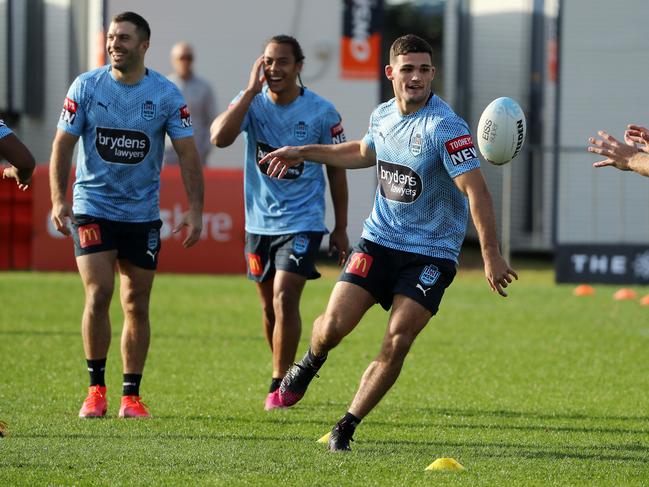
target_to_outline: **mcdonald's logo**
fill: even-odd
[[[89,224],[78,227],[79,244],[81,248],[86,248],[91,246],[98,245],[102,243],[100,228],[98,224]]]
[[[249,253],[247,254],[248,260],[248,269],[250,274],[254,276],[261,276],[263,272],[263,269],[260,256],[256,254]]]
[[[364,278],[367,277],[369,271],[371,267],[373,261],[373,257],[371,255],[363,253],[354,253],[350,258],[349,262],[345,270],[346,273],[357,275]]]

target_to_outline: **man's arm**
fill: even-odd
[[[504,290],[512,281],[512,277],[518,279],[517,274],[501,256],[496,235],[496,227],[492,200],[480,169],[474,169],[454,178],[455,185],[468,197],[472,219],[478,233],[485,270],[486,278],[492,290],[497,292],[503,297],[507,296]]]
[[[327,174],[334,211],[335,221],[335,226],[329,237],[329,254],[331,255],[334,249],[338,251],[339,255],[339,263],[342,264],[345,260],[349,245],[347,233],[348,197],[348,191],[346,173],[344,169],[327,166]]]
[[[15,135],[11,133],[0,139],[0,158],[4,158],[13,166],[3,169],[3,178],[15,179],[20,189],[25,190],[29,185],[31,181],[31,177],[35,167],[35,161],[33,156],[29,150]]]
[[[376,155],[374,150],[366,145],[364,141],[352,141],[338,144],[312,145],[293,147],[287,146],[269,153],[258,162],[261,164],[269,162],[267,174],[272,177],[282,178],[288,169],[301,163],[306,160],[321,163],[329,166],[348,169],[353,169],[370,167],[376,164]]]
[[[204,195],[204,184],[202,168],[199,155],[195,145],[194,138],[190,136],[171,141],[178,156],[180,169],[184,185],[188,200],[189,210],[183,217],[180,224],[172,231],[176,233],[186,226],[189,232],[183,242],[183,246],[187,248],[192,246],[199,240],[202,230],[202,218]]]
[[[240,132],[244,118],[255,96],[262,91],[264,76],[260,73],[263,63],[263,56],[260,56],[255,62],[251,71],[248,86],[240,98],[223,112],[212,122],[210,130],[210,142],[218,147],[223,148],[230,146],[236,139]]]
[[[607,159],[593,163],[593,167],[604,167],[611,166],[624,171],[633,171],[644,176],[649,177],[649,154],[640,151],[634,143],[630,144],[619,141],[605,131],[598,131],[599,139],[593,137],[589,138],[589,143],[593,144],[586,149],[590,152],[604,156]]]
[[[66,197],[69,175],[72,162],[72,158],[75,144],[77,143],[78,137],[58,128],[54,140],[50,160],[49,173],[51,200],[52,204],[51,219],[57,231],[65,235],[70,235],[69,225],[69,221],[75,222],[75,220],[70,203],[66,201]]]

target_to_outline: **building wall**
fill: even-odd
[[[339,46],[342,33],[342,1],[298,0],[275,0],[271,2],[261,2],[257,0],[239,0],[235,2],[207,2],[200,0],[108,0],[108,17],[125,10],[132,10],[144,16],[151,25],[152,33],[151,46],[147,55],[147,66],[166,74],[170,72],[169,51],[175,42],[185,40],[194,45],[196,57],[195,65],[196,73],[210,81],[216,92],[219,111],[225,109],[238,92],[246,87],[253,62],[262,52],[267,39],[278,34],[290,34],[298,39],[306,56],[302,78],[306,86],[334,103],[342,117],[348,141],[364,137],[368,124],[369,116],[378,101],[379,87],[376,81],[341,80],[339,66]],[[374,169],[348,171],[349,197],[349,219],[348,234],[353,243],[360,235],[364,219],[369,215],[376,185]],[[241,136],[230,148],[212,150],[208,165],[218,167],[242,167],[244,150]],[[333,211],[328,198],[327,227],[333,229]]]
[[[558,238],[560,243],[647,243],[649,236],[649,185],[647,180],[633,173],[627,173],[608,168],[592,169],[592,162],[601,159],[586,152],[587,139],[602,128],[621,140],[627,123],[638,123],[645,126],[649,125],[649,107],[646,100],[646,88],[649,77],[649,65],[646,61],[648,38],[645,19],[649,18],[649,3],[644,0],[626,0],[624,8],[610,9],[610,3],[604,0],[571,0],[563,3],[560,135]]]

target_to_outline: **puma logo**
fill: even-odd
[[[156,253],[150,250],[148,250],[147,249],[146,254],[151,256],[153,262],[156,258]]]
[[[300,261],[304,258],[302,257],[296,257],[296,256],[292,254],[289,256],[289,260],[291,260],[291,259],[295,261],[297,266],[301,265],[300,264]]]
[[[380,136],[383,142],[384,144],[385,142],[385,136],[381,133],[383,132],[379,132],[379,136]]]
[[[427,296],[427,292],[433,288],[425,288],[418,283],[416,286],[416,288],[421,290],[424,296]]]
[[[108,108],[109,104],[105,104],[100,101],[97,102],[98,106],[99,106],[103,108],[107,111],[108,111]]]

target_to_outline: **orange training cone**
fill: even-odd
[[[640,304],[644,306],[649,306],[649,294],[647,295],[646,295],[640,300]]]
[[[621,288],[613,294],[613,299],[618,301],[623,300],[633,300],[637,298],[637,293],[633,290],[629,288]]]
[[[585,285],[580,285],[576,287],[573,291],[573,295],[581,297],[582,296],[591,296],[595,294],[595,290],[592,286],[583,284]]]

